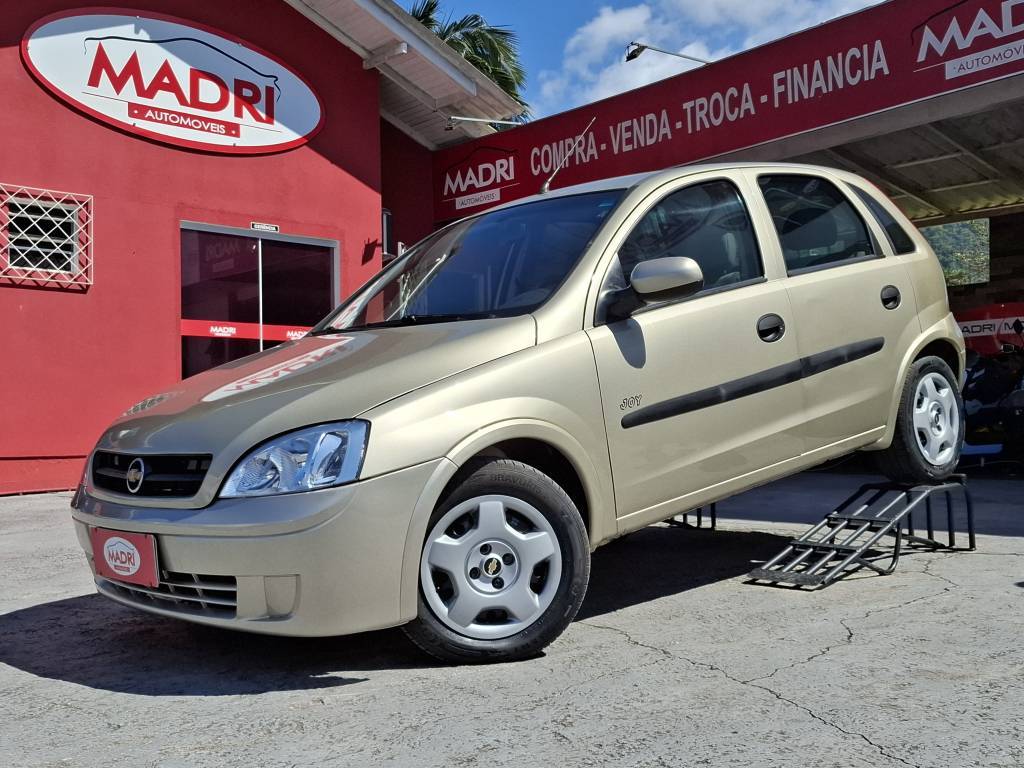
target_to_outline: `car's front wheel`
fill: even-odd
[[[880,468],[890,479],[901,482],[936,482],[948,478],[957,467],[964,439],[964,410],[962,397],[951,369],[941,358],[925,357],[915,362],[910,370],[902,393],[892,445],[878,455]]]
[[[437,508],[430,521],[420,560],[420,588],[418,617],[403,629],[421,649],[440,659],[453,662],[509,661],[535,655],[566,629],[580,607],[588,584],[590,563],[588,536],[579,512],[567,494],[553,480],[529,465],[505,459],[484,459],[466,467],[458,483]]]

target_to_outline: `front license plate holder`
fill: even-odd
[[[96,528],[90,528],[90,536],[96,572],[107,579],[154,588],[159,586],[156,539],[154,535]]]

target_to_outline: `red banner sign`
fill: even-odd
[[[556,186],[663,168],[721,155],[996,80],[1024,73],[1024,0],[894,0],[667,80],[434,154],[434,202],[437,221],[444,221],[538,192],[545,178],[565,160]],[[594,115],[598,120],[581,142],[577,138]]]
[[[968,347],[984,355],[994,355],[999,354],[1004,344],[1024,348],[1024,301],[1015,303],[992,304],[974,308],[957,313],[956,317]]]
[[[245,323],[210,320],[199,320],[181,319],[180,324],[180,332],[182,336],[188,336],[212,338],[233,338],[255,340],[261,339],[259,323]],[[288,341],[302,338],[310,329],[309,327],[263,324],[262,339],[270,341]]]

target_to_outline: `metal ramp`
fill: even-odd
[[[790,544],[772,560],[749,573],[751,581],[815,588],[823,587],[850,573],[865,567],[883,576],[892,573],[897,567],[904,545],[934,549],[956,549],[954,494],[961,496],[965,507],[969,551],[976,548],[972,500],[964,475],[954,475],[948,482],[935,485],[908,485],[892,483],[869,484],[862,486],[820,522]],[[945,544],[934,539],[933,499],[944,497],[948,539]],[[924,509],[927,536],[918,536],[914,526],[914,512]]]

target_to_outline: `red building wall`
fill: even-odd
[[[21,62],[19,46],[24,30],[44,15],[85,5],[62,0],[41,0],[30,3],[7,3],[0,18],[0,138],[0,182],[92,195],[94,223],[94,284],[85,292],[0,285],[0,493],[72,487],[77,481],[83,458],[108,422],[144,396],[166,389],[180,378],[180,221],[247,228],[252,220],[279,224],[282,233],[337,240],[341,245],[341,292],[349,293],[380,268],[381,157],[377,72],[365,72],[358,57],[279,0],[195,1],[133,0],[131,7],[199,22],[238,36],[284,60],[307,80],[323,104],[324,128],[306,145],[282,154],[259,156],[220,155],[176,148],[128,135],[73,110],[37,84]]]
[[[381,120],[381,134],[384,151],[382,161],[382,205],[393,212],[394,239],[410,246],[432,232],[435,228],[432,193],[432,152],[385,120]]]

